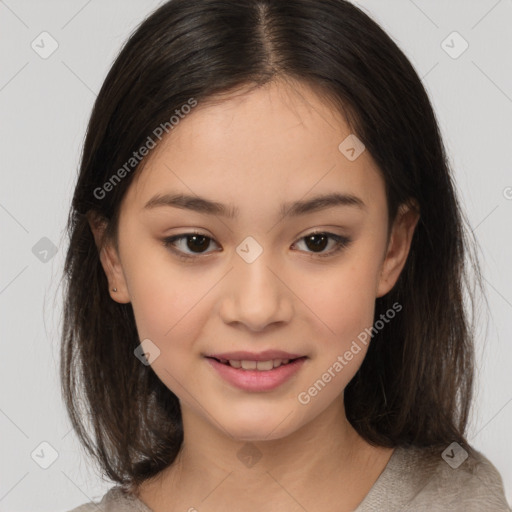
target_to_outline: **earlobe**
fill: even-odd
[[[100,259],[104,270],[107,276],[109,284],[109,292],[112,299],[119,303],[129,303],[130,301],[127,287],[120,260],[117,251],[109,241],[100,251]]]
[[[394,287],[407,260],[415,228],[420,218],[419,209],[416,203],[415,207],[402,206],[395,220],[389,242],[386,256],[381,266],[381,271],[376,293],[376,297],[381,297],[385,295]]]
[[[95,213],[90,211],[87,216],[91,230],[93,234],[96,246],[99,252],[100,261],[109,283],[109,293],[112,299],[119,303],[129,303],[130,299],[120,259],[117,251],[110,240],[105,240],[105,230],[107,225],[107,221],[98,217]]]

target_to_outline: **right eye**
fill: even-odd
[[[178,255],[181,259],[187,259],[194,258],[198,255],[204,254],[206,249],[208,248],[213,239],[199,232],[193,232],[191,233],[186,233],[169,237],[162,240],[163,245]],[[176,249],[176,242],[180,242],[181,248]],[[187,253],[185,249],[192,251]]]

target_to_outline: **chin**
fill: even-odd
[[[232,437],[237,440],[247,442],[255,442],[275,440],[283,438],[291,434],[300,428],[299,421],[294,411],[283,408],[276,410],[272,409],[258,410],[254,405],[251,407],[247,407],[244,411],[232,409],[229,417],[223,417],[219,422]]]

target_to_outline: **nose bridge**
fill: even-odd
[[[252,330],[263,330],[268,323],[289,321],[292,311],[291,297],[287,287],[281,282],[277,268],[273,268],[276,263],[271,250],[265,250],[253,237],[247,237],[236,249],[237,253],[234,257],[234,269],[227,275],[228,280],[220,310],[224,321],[228,323],[237,322],[245,324]]]

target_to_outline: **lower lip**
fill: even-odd
[[[234,368],[227,364],[223,364],[216,360],[211,358],[207,358],[209,363],[221,376],[221,377],[234,386],[247,391],[259,392],[272,390],[278,387],[284,383],[299,371],[306,359],[304,356],[285,365],[280,366],[271,370],[246,370]]]

